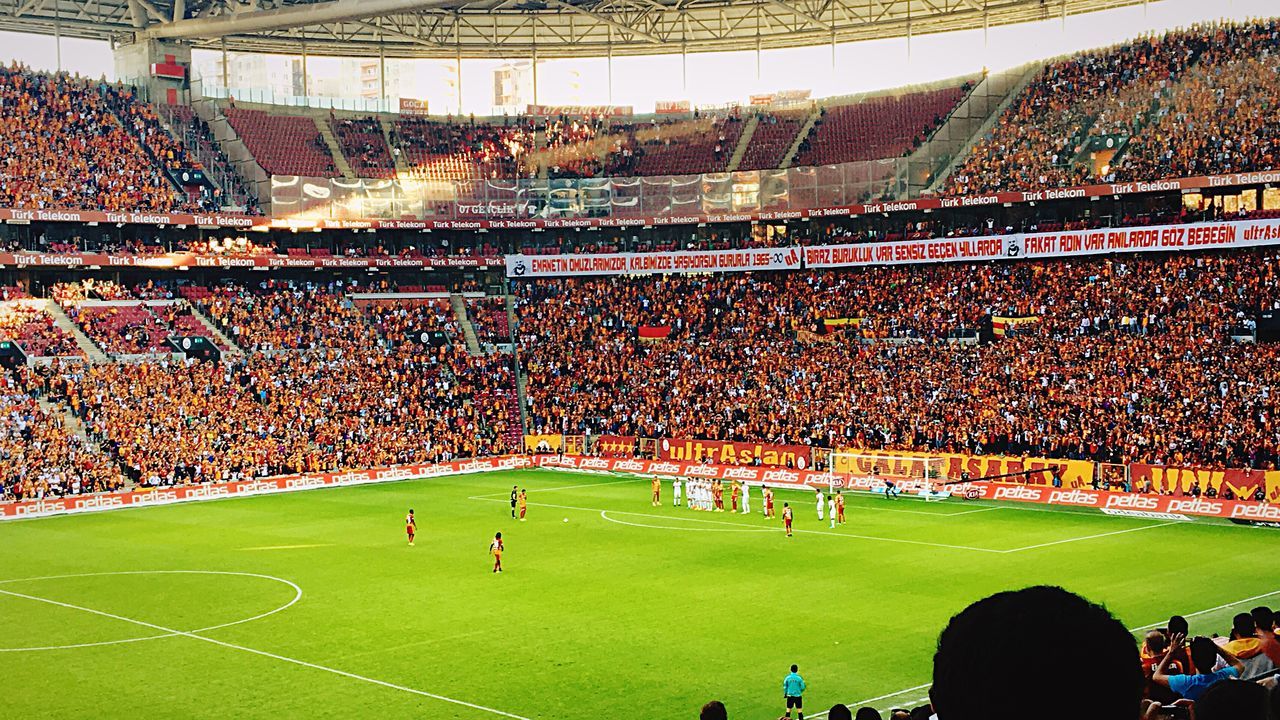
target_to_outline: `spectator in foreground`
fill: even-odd
[[[700,711],[699,720],[727,720],[727,710],[725,706],[721,701],[714,700],[705,704]]]
[[[1154,682],[1168,687],[1174,692],[1186,699],[1197,701],[1211,685],[1221,680],[1240,678],[1244,668],[1240,660],[1225,647],[1219,647],[1212,639],[1204,637],[1195,637],[1190,644],[1190,653],[1193,667],[1197,670],[1196,674],[1168,674],[1168,667],[1173,657],[1185,642],[1185,637],[1179,634],[1171,638],[1170,647],[1161,663],[1156,667],[1153,677]],[[1212,670],[1219,656],[1229,665],[1216,672]]]
[[[837,703],[827,713],[828,720],[853,720],[853,716],[850,710],[846,705]],[[864,708],[858,712],[858,720],[865,720],[863,712],[865,710],[871,710],[868,708]],[[880,720],[878,713],[873,716],[865,716],[867,718],[874,717],[874,720]],[[876,711],[872,710],[873,714]]]
[[[1195,720],[1271,720],[1276,709],[1271,707],[1272,693],[1266,688],[1256,683],[1231,680],[1217,682],[1207,689],[1193,707]]]
[[[1140,715],[1144,679],[1140,668],[1137,648],[1128,630],[1103,607],[1059,587],[1039,586],[1015,591],[1005,591],[977,601],[952,618],[940,636],[935,657],[930,699],[938,720],[1024,720],[1032,716],[1040,720],[1133,720]],[[1019,659],[1026,656],[1028,638],[1043,637],[1047,632],[1053,635],[1052,667],[1071,668],[1071,702],[1046,702],[1046,684],[1067,683],[1066,674],[1020,671]]]

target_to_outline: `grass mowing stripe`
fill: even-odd
[[[1280,595],[1280,589],[1216,606],[1184,615],[1188,618],[1204,615],[1271,597]],[[919,685],[892,693],[857,701],[848,706],[853,710],[871,703],[883,700],[895,698],[931,687],[931,682]],[[1128,629],[1129,632],[1135,634],[1162,626],[1169,621],[1163,620],[1150,624]],[[809,716],[815,720],[828,716],[830,711],[824,710]],[[918,702],[927,702],[927,696]]]
[[[1013,553],[1094,539],[1123,534],[1147,530],[1178,524],[1182,524],[1186,521],[1175,520],[1138,527],[1079,537],[1048,542],[1000,551],[1004,553]]]
[[[939,543],[896,538],[824,531],[800,529],[794,529],[793,533],[813,534],[892,543],[896,543],[985,553],[1002,554],[1008,551],[980,547]],[[673,518],[669,516],[623,511],[544,503],[529,503],[530,506],[599,513],[604,512],[620,515],[723,525],[743,528],[742,523],[695,518]],[[490,502],[505,502],[499,499],[470,498]],[[776,532],[782,532],[782,528],[777,528]]]
[[[152,629],[172,635],[186,637],[215,645],[330,673],[344,677],[441,701],[516,720],[531,720],[522,716],[488,707],[368,677],[244,646],[226,642],[163,626],[94,609],[21,593],[0,589],[0,594],[20,598],[84,612]]]

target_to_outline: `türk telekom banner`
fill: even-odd
[[[532,278],[571,275],[601,275],[728,272],[795,269],[800,267],[800,249],[795,247],[773,249],[702,251],[681,251],[642,253],[574,254],[544,256],[506,255],[507,276],[511,278]]]
[[[965,472],[973,480],[999,476],[1015,476],[1020,473],[1030,473],[1030,483],[1051,484],[1052,473],[1059,473],[1064,488],[1087,487],[1093,483],[1096,466],[1090,461],[1036,458],[974,455],[953,453],[895,453],[842,448],[832,461],[832,470],[838,473],[869,474],[874,470],[877,475],[893,479],[921,477],[932,461],[941,461],[941,471],[948,480],[959,480]]]
[[[420,478],[509,470],[532,466],[532,462],[524,456],[505,456],[493,458],[457,461],[437,464],[411,465],[331,473],[321,473],[281,476],[248,481],[187,486],[4,503],[0,503],[0,520],[40,517],[52,515],[89,512],[236,497],[243,497],[328,487],[359,485]]]
[[[812,467],[812,448],[804,445],[782,445],[754,443],[699,440],[663,439],[658,442],[659,457],[664,460],[687,461],[729,465],[752,465],[758,461],[760,465],[775,467],[786,467],[804,470]]]
[[[1041,233],[1026,233],[974,238],[943,238],[870,244],[819,246],[804,248],[804,265],[810,268],[965,261],[1003,260],[1069,257],[1124,252],[1149,252],[1250,247],[1280,243],[1280,220],[1248,220],[1191,224]]]
[[[945,489],[953,496],[970,498],[1089,508],[1113,515],[1159,519],[1191,520],[1195,517],[1213,517],[1270,526],[1280,527],[1280,506],[1259,502],[1249,502],[1051,487],[1009,483],[981,482],[949,485]],[[856,491],[877,491],[883,488],[882,479],[863,475],[774,468],[733,466],[659,460],[611,459],[606,458],[546,455],[536,458],[538,467],[593,472],[613,472],[691,478],[704,478],[778,488],[804,489],[836,487]],[[903,493],[913,493],[926,488],[922,482],[906,481],[897,484]]]
[[[1197,484],[1203,494],[1211,490],[1219,497],[1230,497],[1243,500],[1256,499],[1260,492],[1263,498],[1272,502],[1280,502],[1280,471],[1271,471],[1244,469],[1213,469],[1194,467],[1161,466],[1142,463],[1134,463],[1129,465],[1131,486],[1135,489],[1150,487],[1155,491],[1179,494],[1190,493]]]

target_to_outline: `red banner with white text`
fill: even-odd
[[[398,466],[365,470],[280,476],[247,481],[195,485],[22,501],[0,504],[0,520],[108,510],[130,507],[139,507],[235,497],[242,497],[319,488],[359,485],[422,478],[517,469],[532,466],[531,460],[523,456],[504,456],[484,459],[463,460],[437,464]]]

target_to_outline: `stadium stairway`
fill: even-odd
[[[738,142],[727,166],[726,171],[733,172],[737,170],[741,163],[757,127],[759,124],[759,115],[752,115],[746,123],[739,137]]]
[[[198,94],[198,88],[193,88],[192,108],[198,117],[208,125],[213,136],[230,162],[234,170],[245,182],[259,200],[259,204],[267,215],[271,215],[271,186],[270,177],[253,156],[245,144],[227,120],[221,109],[215,101]]]
[[[450,293],[450,302],[455,318],[462,330],[468,352],[473,356],[478,356],[482,353],[474,327],[468,316],[464,296],[459,293]]]
[[[182,299],[180,303],[184,304],[191,312],[192,316],[196,318],[208,331],[209,336],[213,338],[217,343],[231,352],[238,355],[244,355],[245,351],[228,336],[219,329],[214,321],[194,304]]]
[[[954,169],[965,159],[971,150],[991,129],[1020,92],[1030,83],[1045,66],[1044,62],[1032,62],[1016,68],[986,76],[934,134],[930,141],[924,144],[916,153],[933,152],[935,143],[950,143],[955,145],[948,162],[913,194],[907,193],[914,198],[923,192],[932,193],[938,192]]]
[[[105,353],[76,325],[56,302],[46,301],[45,309],[54,319],[55,325],[70,335],[89,360],[94,363],[105,363],[109,361]]]
[[[815,106],[811,111],[796,135],[790,147],[784,156],[779,166],[780,168],[785,169],[790,168],[804,141],[809,135],[814,125],[821,116],[821,107]]]
[[[377,117],[381,131],[389,151],[393,160],[397,176],[406,178],[409,168],[398,145],[393,142],[392,131],[392,125],[393,121],[389,116],[382,114],[378,114]]]
[[[312,118],[334,162],[335,166],[344,178],[351,179],[357,178],[355,174],[343,152],[330,124],[326,118],[317,115]]]
[[[520,354],[520,345],[518,341],[518,322],[515,307],[516,309],[515,297],[508,292],[504,297],[508,320],[508,325],[511,335],[513,368],[516,379],[516,388],[522,429],[527,433],[529,428],[527,382],[527,378],[522,370],[522,362]]]

